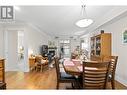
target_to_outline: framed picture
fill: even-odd
[[[127,44],[127,30],[125,30],[122,34],[122,42],[123,44]]]

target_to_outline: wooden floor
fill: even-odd
[[[56,76],[55,69],[53,68],[46,70],[43,72],[36,72],[36,71],[24,73],[25,72],[6,72],[6,77],[7,89],[24,89],[22,90],[27,89],[36,89],[34,90],[39,89],[56,89]],[[118,82],[116,80],[116,89],[127,89],[127,87],[126,87]],[[70,86],[70,84],[60,84],[60,89],[64,89],[67,87],[65,86]],[[109,90],[110,89],[110,85],[108,85]]]

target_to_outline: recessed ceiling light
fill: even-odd
[[[78,21],[77,20],[76,25],[79,27],[87,27],[93,23],[93,20],[91,19],[82,19]]]
[[[14,6],[14,8],[16,11],[20,11],[20,7],[16,6]]]

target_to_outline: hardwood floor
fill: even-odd
[[[24,89],[22,90],[27,89],[55,89],[56,87],[56,75],[55,70],[53,67],[52,69],[46,70],[43,72],[35,72],[37,71],[29,72],[25,72],[27,73],[21,72],[6,72],[6,77],[5,77],[7,85],[7,89]],[[116,89],[127,89],[127,87],[126,87],[120,83],[116,81]],[[60,84],[60,89],[65,89],[67,85],[68,86],[72,86],[69,84]],[[110,83],[108,86],[109,90],[110,88]]]

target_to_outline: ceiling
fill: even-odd
[[[86,28],[80,28],[75,25],[76,21],[83,18],[82,14],[81,13],[82,9],[81,6],[18,6],[20,7],[20,11],[16,11],[16,13],[15,17],[16,21],[27,23],[31,23],[33,25],[41,31],[46,33],[50,35],[56,37],[54,36],[60,37],[64,36],[69,37],[80,36],[89,32],[104,24],[123,13],[127,11],[127,7],[125,6],[86,6],[86,12],[87,16],[85,15],[83,16],[92,19],[93,19],[94,23]],[[75,33],[78,32],[80,33]]]

